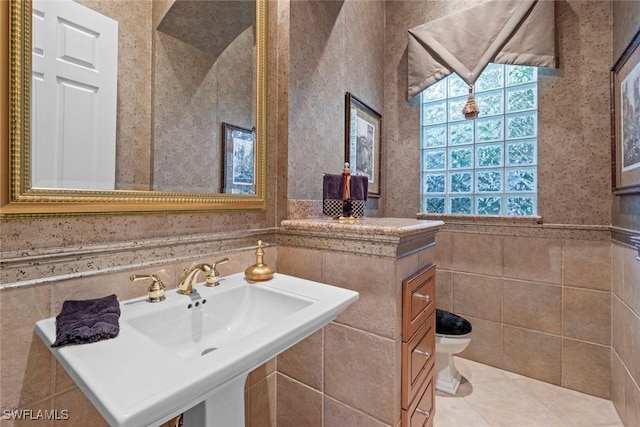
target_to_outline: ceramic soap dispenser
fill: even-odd
[[[264,256],[263,244],[265,244],[260,240],[258,240],[257,245],[257,249],[255,253],[256,257],[256,264],[252,265],[245,270],[245,275],[248,280],[255,281],[264,281],[268,280],[272,278],[275,272],[273,268],[268,265],[264,264],[263,260]]]

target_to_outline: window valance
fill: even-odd
[[[457,73],[470,87],[490,62],[555,68],[557,63],[554,0],[494,0],[410,29],[408,37],[408,99],[412,98],[425,89],[453,72]]]

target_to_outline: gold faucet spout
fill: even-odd
[[[177,292],[180,294],[188,295],[195,292],[196,280],[199,272],[203,272],[206,276],[207,283],[213,280],[214,272],[214,268],[208,264],[205,263],[198,265],[190,270],[185,270],[185,274],[180,282],[179,287]]]

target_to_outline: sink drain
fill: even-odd
[[[201,355],[205,355],[218,349],[215,347],[210,347],[212,348],[208,348],[202,351]]]

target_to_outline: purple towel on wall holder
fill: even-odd
[[[323,174],[323,215],[330,216],[336,218],[344,215],[343,184],[343,178],[342,174]],[[353,217],[363,217],[365,213],[365,209],[368,191],[368,178],[365,176],[351,175],[350,184],[350,191],[349,208]]]
[[[62,310],[56,318],[56,341],[50,346],[57,347],[69,344],[83,344],[116,337],[119,332],[120,305],[115,294],[114,294],[106,297],[89,300],[68,300],[63,302]]]
[[[332,199],[343,200],[343,182],[341,174],[323,174],[323,200],[328,199]]]
[[[351,200],[361,200],[366,202],[368,193],[368,177],[364,176],[355,175],[351,175],[351,185],[350,189],[351,193]]]
[[[341,174],[323,174],[323,215],[334,217],[340,217],[343,212],[343,178]]]

